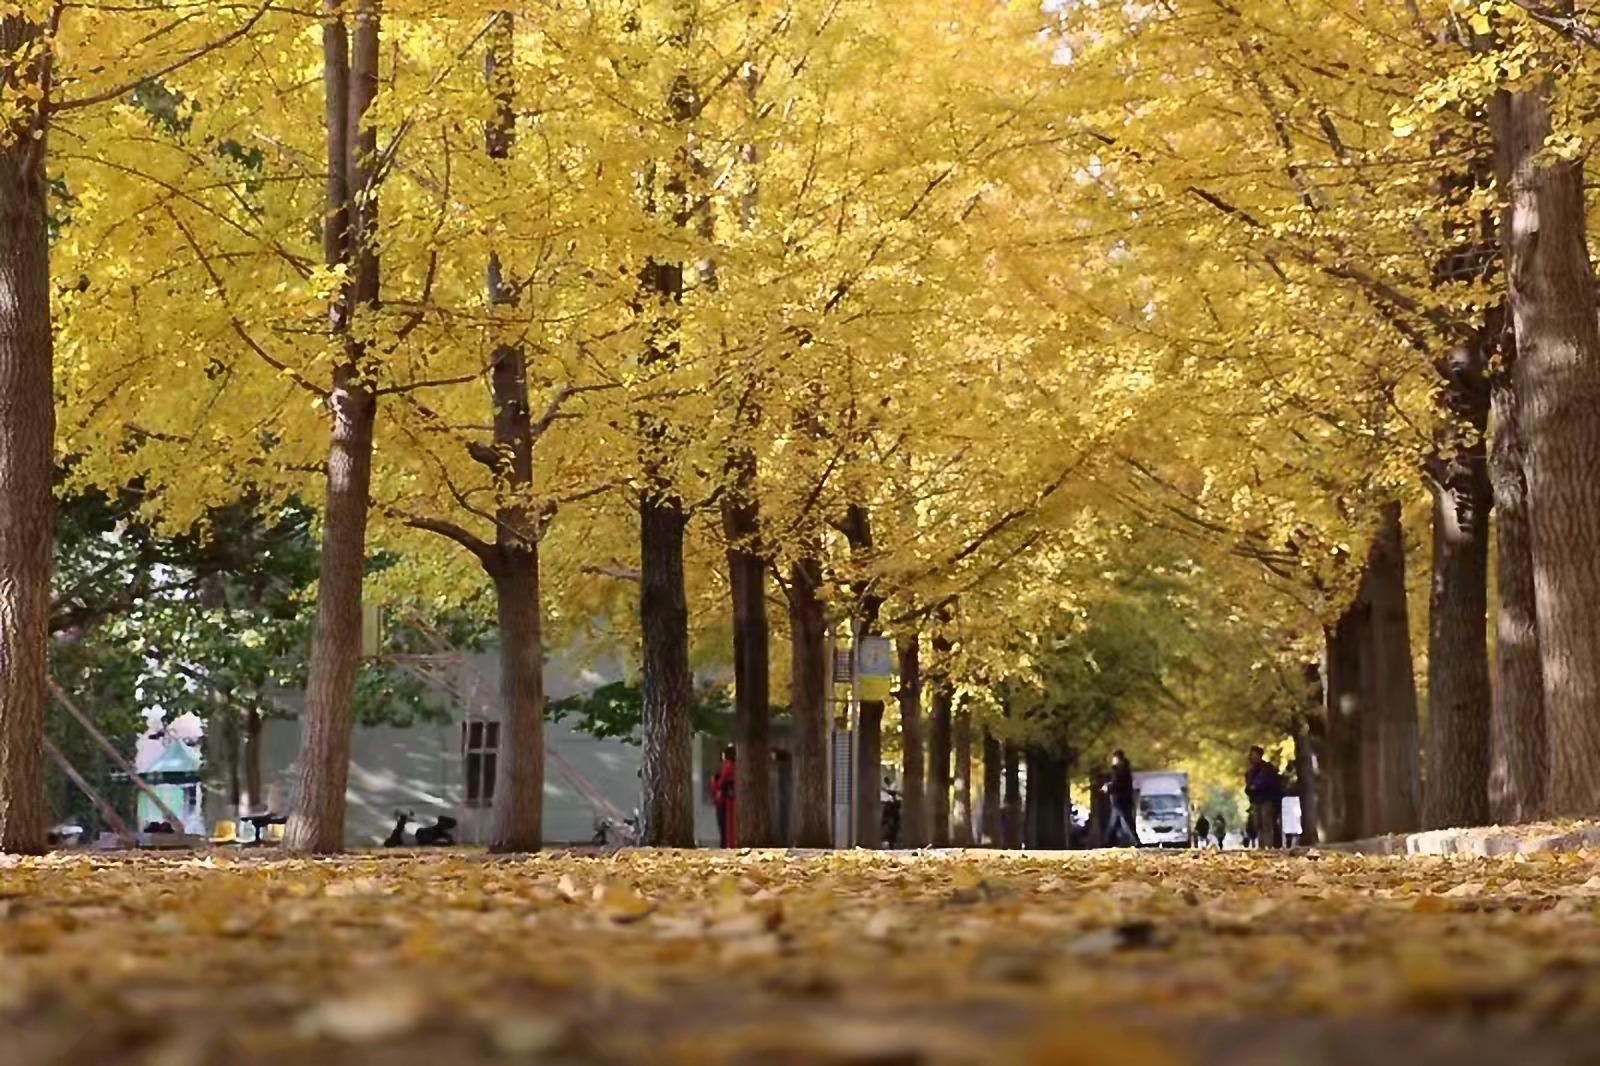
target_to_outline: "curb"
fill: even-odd
[[[1589,848],[1600,848],[1600,824],[1449,829],[1369,838],[1351,842],[1319,845],[1315,850],[1338,853],[1371,856],[1463,856],[1480,858],[1565,852]]]

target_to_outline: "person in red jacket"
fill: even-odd
[[[731,745],[724,749],[722,763],[711,781],[712,801],[716,811],[721,847],[734,848],[735,835],[735,749]]]

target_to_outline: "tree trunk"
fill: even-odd
[[[1004,847],[1000,829],[1002,824],[1003,762],[1002,745],[991,729],[985,727],[982,738],[983,774],[980,841],[987,847]]]
[[[1487,640],[1488,527],[1491,502],[1485,441],[1489,410],[1485,352],[1494,329],[1492,322],[1473,341],[1454,346],[1440,366],[1446,383],[1441,399],[1454,437],[1466,426],[1469,436],[1429,463],[1434,490],[1432,575],[1429,621],[1429,728],[1424,823],[1427,828],[1481,825],[1487,823],[1490,734],[1490,691]]]
[[[368,380],[365,343],[349,328],[356,309],[375,310],[380,296],[377,248],[376,130],[364,121],[378,91],[379,26],[377,0],[358,0],[354,38],[348,42],[338,4],[330,0],[323,30],[328,152],[327,209],[324,243],[329,265],[350,267],[350,279],[332,307],[331,326],[344,342],[344,361],[335,369],[329,405],[332,424],[319,572],[317,609],[305,703],[294,809],[286,828],[284,846],[290,850],[327,854],[343,851],[345,803],[353,713],[352,704],[362,645],[362,595],[376,405]]]
[[[693,741],[690,714],[692,683],[688,651],[688,618],[684,574],[684,535],[687,521],[678,497],[653,491],[641,498],[641,590],[643,741],[642,768],[644,843],[651,846],[694,847]]]
[[[1420,818],[1419,725],[1406,596],[1404,548],[1400,505],[1393,501],[1383,506],[1362,583],[1362,595],[1370,607],[1369,646],[1363,650],[1362,672],[1370,687],[1366,706],[1372,710],[1373,731],[1362,728],[1363,745],[1371,760],[1368,798],[1376,800],[1376,819],[1368,809],[1370,831],[1379,834],[1416,832]]]
[[[1064,757],[1041,746],[1031,744],[1027,749],[1028,785],[1027,796],[1028,812],[1027,819],[1031,830],[1028,841],[1029,847],[1041,850],[1065,850],[1068,845],[1065,810],[1067,798],[1067,761]]]
[[[541,849],[544,773],[542,626],[538,555],[534,542],[521,543],[502,526],[499,554],[493,574],[497,605],[500,646],[500,681],[504,736],[497,760],[498,779],[494,793],[494,815],[488,850],[495,853],[527,853]]]
[[[1013,850],[1020,849],[1023,845],[1024,814],[1021,781],[1021,752],[1016,744],[1007,742],[1003,749],[1005,794],[1002,808],[1003,830],[1003,847]]]
[[[43,28],[18,14],[0,15],[0,79],[11,120],[0,133],[0,230],[5,244],[0,253],[0,852],[30,854],[45,851],[48,818],[43,750],[48,689],[48,644],[54,508],[52,489],[55,424],[47,210],[46,113],[27,105],[24,93],[40,88],[47,71],[37,58]]]
[[[261,743],[262,721],[259,710],[256,706],[252,705],[244,711],[242,755],[245,795],[252,811],[266,801],[262,777]]]
[[[735,682],[734,743],[737,752],[735,794],[737,798],[736,843],[742,847],[767,848],[776,844],[773,820],[769,658],[769,635],[765,591],[767,565],[759,550],[759,510],[754,498],[755,456],[746,450],[734,458],[731,472],[735,483],[724,496],[721,507],[732,602]]]
[[[1325,660],[1323,669],[1324,711],[1327,724],[1327,802],[1324,818],[1327,842],[1354,841],[1366,830],[1362,732],[1367,715],[1361,679],[1361,664],[1370,626],[1370,609],[1359,596],[1346,607],[1334,625],[1325,629]]]
[[[857,798],[856,847],[875,849],[882,847],[881,760],[881,728],[884,715],[884,702],[863,700],[860,704],[856,752],[856,782],[861,791]]]
[[[929,838],[926,796],[924,731],[921,702],[920,640],[916,633],[899,641],[899,700],[902,734],[902,801],[901,842],[905,848],[926,847]]]
[[[1320,773],[1323,768],[1326,737],[1322,718],[1318,709],[1312,707],[1297,723],[1295,735],[1294,760],[1298,796],[1301,806],[1301,829],[1299,843],[1304,846],[1315,845],[1321,837]]]
[[[794,731],[793,743],[795,846],[802,848],[828,848],[832,844],[828,694],[826,690],[828,672],[824,606],[816,596],[821,583],[821,565],[815,558],[805,558],[792,563],[789,599],[791,654],[791,713]]]
[[[525,350],[516,343],[500,343],[492,353],[490,379],[493,410],[494,471],[503,488],[501,505],[496,508],[496,543],[485,560],[496,592],[500,647],[500,704],[505,738],[498,755],[489,851],[496,853],[527,853],[541,848],[544,779],[542,607],[538,551],[540,518],[529,503],[534,488],[533,453],[536,432],[532,422]],[[514,22],[510,12],[500,12],[491,36],[485,74],[498,106],[486,130],[486,151],[491,160],[509,158],[515,131],[513,66]],[[515,288],[504,281],[500,256],[491,250],[487,272],[487,294],[492,308],[508,308],[515,304]]]
[[[929,812],[930,840],[933,847],[951,847],[951,822],[950,818],[953,690],[943,677],[935,679],[931,708],[927,799]]]
[[[1493,435],[1491,439],[1490,470],[1493,484],[1497,595],[1495,684],[1493,689],[1490,790],[1491,817],[1497,824],[1520,824],[1537,820],[1544,814],[1549,767],[1542,672],[1536,616],[1535,589],[1526,483],[1523,471],[1523,444],[1518,424],[1517,401],[1509,359],[1514,358],[1514,345],[1507,344],[1501,354],[1502,363],[1492,382]]]
[[[885,709],[882,701],[862,699],[859,708],[856,741],[856,843],[860,848],[878,848],[881,844],[881,783],[881,728]],[[850,504],[842,527],[855,557],[862,563],[870,558],[874,544],[870,515],[864,505]],[[857,635],[863,638],[876,635],[882,599],[867,582],[856,582],[855,592],[858,602]],[[859,660],[859,647],[851,651]]]
[[[1595,456],[1600,453],[1600,329],[1596,320],[1595,282],[1586,243],[1583,159],[1554,159],[1542,156],[1552,125],[1549,81],[1510,96],[1500,131],[1510,192],[1508,261],[1509,300],[1515,326],[1518,417],[1523,440],[1550,767],[1546,807],[1553,815],[1591,817],[1600,814],[1600,611],[1600,478],[1595,477]]]
[[[972,769],[972,733],[970,711],[963,706],[954,716],[952,725],[954,766],[951,841],[955,847],[971,847],[973,842],[971,773]]]

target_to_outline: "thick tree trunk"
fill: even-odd
[[[772,765],[770,731],[769,633],[765,595],[766,563],[759,552],[759,510],[754,498],[755,456],[746,451],[735,458],[733,473],[735,484],[723,498],[722,513],[732,602],[735,682],[734,742],[737,753],[735,794],[737,798],[736,842],[739,846],[764,848],[776,845],[772,803]]]
[[[642,767],[644,843],[654,846],[694,847],[693,741],[690,715],[692,684],[688,651],[688,618],[684,574],[684,540],[686,517],[676,496],[650,493],[641,499],[641,591],[643,740]]]
[[[903,847],[916,848],[926,846],[929,839],[926,793],[924,727],[921,705],[920,639],[915,633],[899,641],[899,703],[902,733],[902,798],[901,841]]]
[[[1326,736],[1322,716],[1318,709],[1312,708],[1298,721],[1295,734],[1294,763],[1298,797],[1301,805],[1301,825],[1300,844],[1307,846],[1315,844],[1321,839],[1321,812],[1319,779],[1323,767]]]
[[[1030,829],[1027,843],[1030,848],[1042,850],[1065,850],[1068,845],[1065,810],[1067,801],[1067,761],[1065,757],[1041,746],[1032,745],[1027,748],[1028,787],[1027,792],[1027,819]]]
[[[828,848],[832,844],[828,694],[826,690],[828,672],[824,606],[816,596],[821,582],[821,565],[815,558],[797,560],[791,567],[789,606],[791,650],[791,713],[794,731],[793,752],[794,780],[794,845],[801,848]]]
[[[884,702],[863,700],[860,704],[856,750],[856,780],[860,793],[857,799],[856,847],[876,849],[882,846],[881,759],[881,743]]]
[[[1021,781],[1021,750],[1016,744],[1007,742],[1003,748],[1005,794],[1002,809],[1003,833],[1003,847],[1013,850],[1020,849],[1023,845],[1024,814]]]
[[[261,745],[262,721],[258,707],[252,705],[245,710],[242,735],[243,788],[249,807],[253,810],[265,802],[266,797],[263,783]]]
[[[1489,512],[1491,503],[1485,440],[1490,409],[1485,356],[1493,324],[1474,340],[1454,347],[1440,366],[1446,382],[1441,402],[1455,426],[1466,427],[1470,436],[1430,463],[1434,494],[1432,575],[1429,621],[1429,726],[1424,824],[1428,828],[1483,825],[1489,820],[1488,793],[1491,700],[1487,642]]]
[[[1303,707],[1293,724],[1295,745],[1293,756],[1296,791],[1301,807],[1301,841],[1311,843],[1320,840],[1323,832],[1324,781],[1327,765],[1322,666],[1321,662],[1308,662],[1302,665],[1303,693]]]
[[[1361,681],[1361,663],[1370,625],[1370,608],[1358,597],[1345,608],[1335,624],[1325,630],[1325,659],[1323,669],[1324,709],[1327,725],[1326,809],[1324,813],[1325,839],[1331,843],[1358,839],[1366,829],[1362,731],[1368,716]]]
[[[1544,814],[1549,768],[1542,669],[1536,620],[1535,588],[1526,484],[1523,469],[1523,444],[1518,424],[1517,401],[1511,370],[1504,362],[1514,356],[1514,344],[1502,351],[1502,366],[1493,379],[1490,469],[1493,484],[1497,595],[1495,684],[1492,711],[1490,795],[1491,818],[1498,824],[1519,824],[1537,820]]]
[[[350,48],[336,6],[323,27],[327,94],[328,210],[324,241],[330,264],[350,267],[350,280],[334,304],[331,326],[344,340],[346,360],[335,369],[329,405],[332,423],[315,622],[293,812],[285,829],[286,849],[327,854],[343,850],[345,802],[352,724],[352,703],[362,644],[362,592],[376,406],[368,381],[365,344],[349,328],[356,309],[376,309],[380,297],[377,249],[376,131],[364,121],[378,91],[379,22],[376,0],[359,0]]]
[[[950,847],[952,841],[950,812],[951,793],[952,719],[954,693],[947,681],[941,677],[935,680],[931,704],[930,731],[928,753],[927,797],[931,844],[936,847]]]
[[[497,601],[500,648],[500,691],[504,736],[498,757],[498,779],[494,794],[494,817],[488,850],[498,853],[525,853],[539,850],[542,845],[542,821],[544,774],[542,625],[538,558],[533,543],[515,543],[509,533],[503,533],[493,577]]]
[[[860,700],[855,744],[856,760],[856,842],[858,847],[875,848],[881,846],[882,724],[885,709],[882,700]],[[870,558],[874,544],[870,515],[864,505],[850,504],[842,527],[855,557],[860,561]],[[863,638],[877,635],[878,620],[883,600],[868,583],[858,581],[855,591],[858,602],[857,634]],[[859,647],[852,652],[859,657]]]
[[[952,727],[953,767],[953,800],[951,822],[951,843],[957,847],[970,847],[973,842],[971,777],[972,771],[972,733],[970,711],[964,707],[954,714]]]
[[[488,850],[497,853],[526,853],[541,848],[544,775],[542,606],[538,555],[539,519],[528,502],[534,490],[533,452],[536,432],[532,422],[525,350],[518,344],[504,343],[497,346],[490,361],[495,473],[504,486],[503,502],[496,510],[496,542],[486,561],[496,591],[500,646],[500,701],[504,738],[497,760],[493,821]],[[486,130],[486,150],[491,159],[503,160],[510,156],[515,130],[513,63],[514,23],[510,12],[501,12],[491,37],[485,73],[498,107]],[[503,277],[500,257],[491,251],[487,273],[487,295],[492,306],[505,309],[515,303],[514,289]]]
[[[1370,831],[1379,834],[1416,832],[1420,821],[1419,724],[1406,595],[1403,536],[1400,504],[1393,502],[1383,506],[1362,583],[1362,595],[1370,608],[1369,646],[1363,651],[1362,672],[1370,693],[1366,705],[1372,712],[1373,731],[1362,728],[1363,745],[1371,761],[1368,798],[1376,800],[1376,819],[1368,809]]]
[[[1518,418],[1523,440],[1550,765],[1547,808],[1554,815],[1592,817],[1600,813],[1600,610],[1600,479],[1595,476],[1595,456],[1600,453],[1600,329],[1596,320],[1595,282],[1586,243],[1583,159],[1554,159],[1543,155],[1552,127],[1550,84],[1511,94],[1500,131],[1510,192],[1508,259],[1509,300],[1516,331]]]
[[[0,17],[0,80],[10,110],[19,111],[0,133],[0,301],[0,853],[40,853],[46,848],[47,819],[43,748],[48,679],[47,659],[54,508],[52,477],[54,454],[53,359],[49,277],[45,117],[22,104],[22,87],[35,88],[45,72],[35,61],[14,65],[38,45],[41,28],[16,13]]]
[[[1003,784],[1002,780],[1004,767],[1001,743],[990,728],[984,728],[982,740],[983,782],[982,791],[980,841],[987,847],[1004,847],[1001,831],[1002,819]]]

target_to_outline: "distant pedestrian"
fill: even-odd
[[[1210,842],[1210,822],[1205,815],[1201,813],[1195,825],[1195,839],[1199,848],[1204,849],[1208,847]]]
[[[1219,813],[1214,820],[1213,828],[1218,850],[1222,850],[1224,846],[1226,831],[1226,822],[1224,816]]]
[[[716,811],[721,847],[734,848],[736,824],[735,817],[735,779],[736,773],[735,748],[730,745],[722,752],[722,763],[711,781],[712,801]]]
[[[1249,751],[1245,780],[1245,792],[1250,804],[1250,814],[1255,820],[1256,835],[1262,847],[1277,848],[1282,846],[1281,829],[1281,804],[1284,794],[1284,781],[1278,768],[1264,757],[1264,748],[1254,745]]]
[[[1124,752],[1119,749],[1112,754],[1110,779],[1104,787],[1110,800],[1110,814],[1105,843],[1109,846],[1140,846],[1134,820],[1135,792],[1131,766]]]

